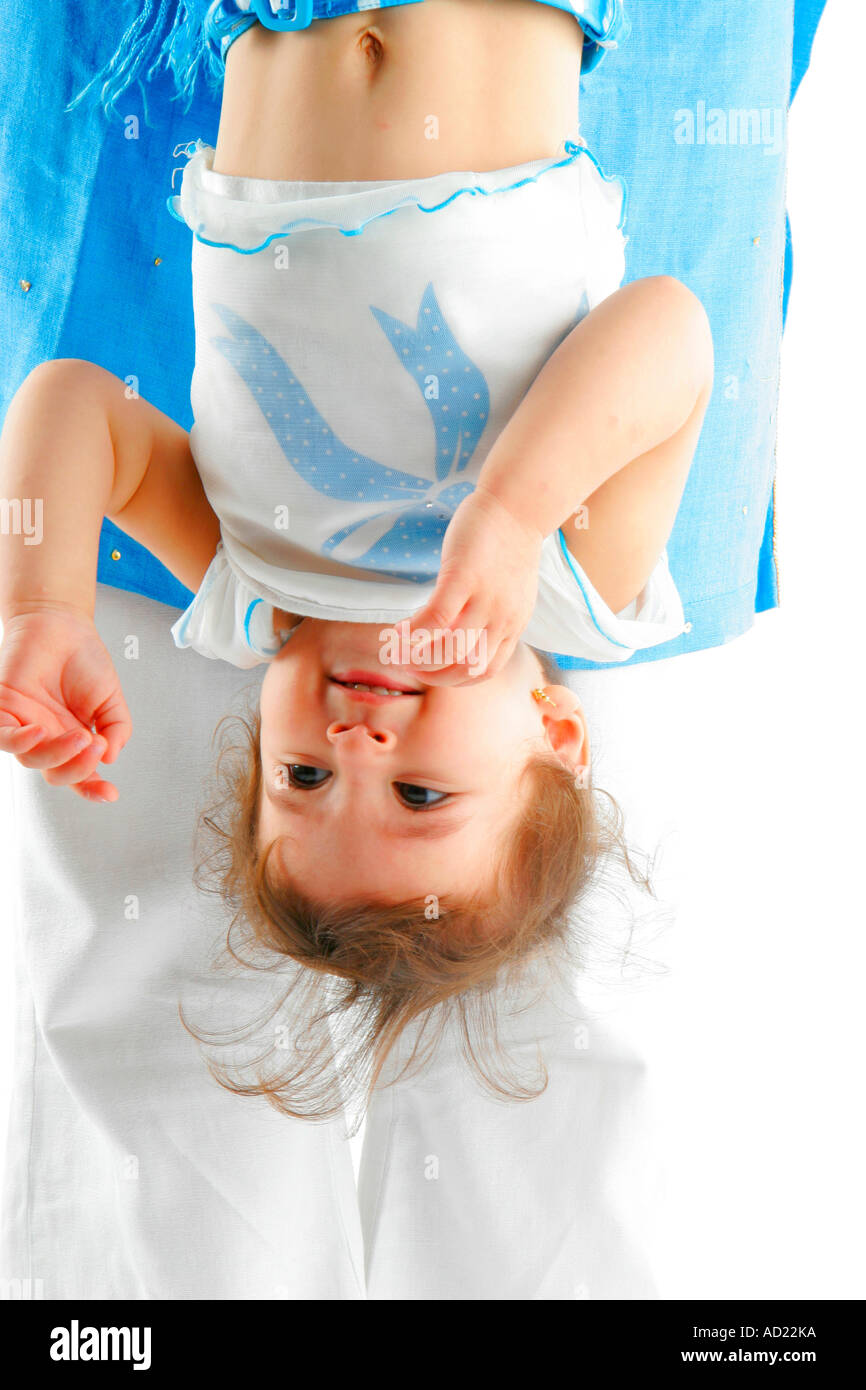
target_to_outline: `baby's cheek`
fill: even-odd
[[[259,704],[262,748],[283,756],[288,745],[286,740],[296,735],[303,743],[303,738],[310,735],[311,727],[318,728],[320,712],[316,674],[298,651],[287,655],[291,642],[276,658],[267,664],[260,689]]]
[[[279,726],[279,717],[282,701],[286,694],[287,680],[277,661],[272,661],[267,666],[260,690],[259,705],[263,746],[269,746]]]

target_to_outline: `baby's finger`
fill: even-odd
[[[451,628],[459,619],[470,596],[464,583],[456,579],[444,581],[441,577],[429,602],[409,618],[410,638],[422,630],[432,634],[441,633]]]
[[[44,736],[44,731],[40,726],[34,725],[0,727],[0,751],[9,753],[17,757],[28,752],[39,743]]]
[[[98,777],[93,777],[81,783],[73,784],[71,790],[81,798],[96,803],[108,803],[115,802],[118,798],[117,788],[112,784]]]
[[[96,730],[106,741],[106,750],[101,761],[107,764],[113,762],[126,744],[132,732],[132,722],[123,693],[119,689],[115,696],[98,710],[93,721]]]
[[[412,665],[421,673],[443,673],[453,666],[487,659],[484,655],[486,631],[478,605],[466,604],[448,628],[432,629],[417,628],[412,635]],[[426,635],[426,640],[422,646],[420,639]]]
[[[513,654],[517,640],[515,636],[507,632],[498,633],[489,640],[487,647],[487,658],[485,663],[471,664],[469,672],[471,678],[478,679],[488,679],[500,673],[510,660]]]
[[[94,773],[105,752],[106,744],[104,739],[96,734],[85,749],[62,763],[45,768],[42,775],[47,784],[54,786],[66,786],[84,782]]]
[[[470,684],[481,684],[495,673],[490,662],[475,665],[468,661],[450,664],[443,669],[419,672],[419,678],[427,686],[460,686]]]
[[[497,648],[501,635],[498,627],[491,618],[488,604],[477,600],[467,604],[451,628],[451,661],[465,670],[475,671],[479,676],[485,671]]]
[[[483,684],[493,673],[487,668],[482,668],[476,675],[476,668],[464,663],[457,665],[452,665],[444,670],[421,674],[420,678],[425,685],[455,687],[473,684],[478,685]]]
[[[455,625],[441,636],[434,653],[438,659],[426,663],[415,658],[412,665],[424,683],[430,685],[456,685],[465,683],[470,677],[470,672],[481,674],[485,671],[498,641],[497,637],[491,635],[489,628],[480,622],[480,613],[474,620],[472,608],[468,608]]]
[[[28,752],[16,755],[23,766],[40,771],[60,766],[90,747],[93,737],[89,731],[81,729],[74,729],[39,743]]]

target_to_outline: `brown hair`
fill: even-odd
[[[272,845],[263,850],[258,843],[258,815],[261,793],[260,722],[257,715],[223,720],[223,740],[217,766],[218,802],[201,820],[208,847],[198,875],[200,886],[218,893],[234,912],[227,942],[230,959],[258,970],[281,970],[281,996],[266,1018],[286,1010],[293,1018],[291,1046],[255,1046],[242,1060],[208,1057],[208,1065],[221,1084],[241,1095],[262,1095],[283,1112],[296,1117],[327,1119],[343,1110],[349,1094],[362,1102],[383,1078],[383,1069],[404,1029],[413,1024],[414,1044],[392,1081],[418,1068],[431,1056],[448,1020],[456,1024],[464,1056],[482,1085],[504,1099],[531,1099],[545,1088],[543,1068],[528,1079],[503,1054],[497,1031],[497,999],[502,989],[514,984],[530,960],[568,959],[572,910],[610,858],[624,864],[631,879],[649,890],[648,878],[636,870],[625,844],[619,811],[610,799],[604,815],[598,793],[567,770],[553,755],[531,758],[521,776],[526,795],[502,845],[490,857],[496,868],[497,893],[481,892],[461,900],[322,902],[273,869]],[[232,1044],[254,1043],[263,1019],[231,1034]],[[225,1036],[196,1030],[183,1020],[200,1042],[225,1045]],[[340,1050],[339,1078],[333,1060]]]

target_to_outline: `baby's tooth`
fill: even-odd
[[[381,686],[373,686],[359,682],[345,682],[346,688],[366,693],[374,693],[381,696],[389,696],[395,698],[399,698],[404,692],[387,687]]]

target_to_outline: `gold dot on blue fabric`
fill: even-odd
[[[111,559],[114,561],[119,561],[121,558],[121,553],[118,549],[111,550]]]

